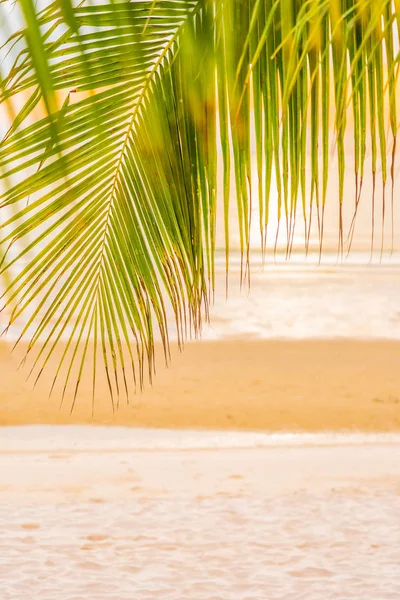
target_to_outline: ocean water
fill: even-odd
[[[164,431],[93,427],[14,427],[0,431],[0,596],[2,600],[143,600],[159,598],[167,600],[326,600],[330,599],[385,600],[400,598],[400,435],[346,434],[268,434]]]
[[[303,254],[294,255],[289,263],[282,258],[276,262],[270,262],[263,266],[255,262],[251,275],[250,286],[239,286],[239,262],[232,260],[228,299],[224,293],[224,272],[220,262],[217,271],[217,291],[211,311],[211,324],[205,327],[203,335],[206,339],[220,339],[236,335],[265,339],[279,338],[292,339],[321,338],[400,339],[400,256],[387,257],[382,263],[376,262],[370,263],[368,252],[354,253],[348,261],[338,262],[337,253],[326,253],[320,265],[315,254],[306,260]]]
[[[322,263],[318,265],[318,255],[314,253],[305,259],[304,253],[295,253],[289,262],[279,255],[276,262],[270,259],[262,266],[260,256],[256,254],[252,262],[250,285],[240,286],[240,257],[236,252],[231,255],[228,294],[226,298],[225,256],[221,251],[216,254],[216,290],[210,313],[210,323],[203,326],[202,339],[216,340],[239,336],[262,339],[346,338],[371,339],[400,339],[400,252],[390,256],[385,255],[382,262],[376,256],[371,264],[369,252],[354,252],[347,261],[339,262],[336,252],[325,253]],[[28,310],[7,332],[3,338],[12,341],[18,338],[28,315]],[[170,326],[170,340],[176,340],[175,319],[167,304],[167,314]],[[5,311],[0,313],[0,329],[4,329],[8,323],[8,315]],[[62,340],[71,335],[71,327],[65,329]],[[28,332],[26,340],[35,332],[36,323]],[[49,332],[53,323],[45,330]],[[159,338],[158,330],[154,337]]]

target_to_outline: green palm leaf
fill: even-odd
[[[321,252],[331,144],[330,124],[334,124],[339,168],[339,249],[351,246],[364,173],[368,122],[370,127],[374,179],[379,161],[384,189],[388,171],[386,156],[391,139],[392,208],[394,200],[394,168],[397,128],[396,99],[399,52],[399,14],[390,0],[243,0],[158,0],[107,2],[102,4],[57,2],[38,12],[21,0],[26,28],[9,36],[2,51],[8,51],[8,70],[1,75],[1,102],[7,106],[25,97],[0,145],[0,171],[5,184],[0,203],[3,254],[2,272],[12,274],[4,298],[11,308],[10,325],[30,310],[21,338],[35,325],[27,351],[37,348],[33,366],[39,376],[61,339],[67,340],[56,378],[63,376],[64,390],[74,380],[76,397],[91,339],[94,343],[93,378],[95,384],[98,355],[103,362],[114,406],[122,390],[128,396],[131,376],[141,387],[146,363],[151,377],[154,369],[154,326],[158,327],[168,359],[167,303],[173,310],[180,345],[191,330],[199,332],[203,317],[207,318],[210,295],[214,288],[215,225],[217,200],[218,144],[222,150],[224,219],[227,269],[229,260],[230,173],[234,176],[243,269],[242,278],[249,276],[250,224],[254,196],[258,196],[261,245],[264,253],[273,175],[276,182],[278,223],[286,232],[288,257],[291,253],[300,196],[305,243],[308,248],[312,216],[317,215]],[[345,156],[344,143],[349,105],[353,116],[356,192],[354,217],[346,237],[343,226]],[[257,191],[252,188],[252,148],[256,156]],[[42,104],[47,115],[38,119],[33,115]],[[310,160],[310,179],[305,173]],[[391,126],[387,134],[385,117]]]

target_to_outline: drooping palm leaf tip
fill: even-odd
[[[286,229],[288,257],[292,247],[298,204],[303,216],[305,244],[309,242],[311,220],[317,219],[321,249],[333,129],[339,169],[338,215],[341,253],[351,244],[355,218],[348,232],[343,231],[342,202],[353,202],[356,214],[361,194],[367,146],[371,148],[374,189],[378,170],[384,187],[382,215],[393,209],[397,123],[396,90],[399,68],[400,0],[152,0],[73,4],[68,0],[35,6],[32,0],[0,3],[0,16],[9,27],[1,49],[1,114],[11,114],[0,145],[0,173],[4,185],[1,200],[1,272],[10,276],[3,299],[10,312],[10,326],[26,312],[23,339],[32,330],[27,353],[37,347],[33,367],[38,377],[61,339],[66,340],[56,378],[63,376],[64,391],[71,382],[76,392],[93,343],[93,383],[95,389],[97,365],[105,367],[111,396],[115,405],[122,390],[128,395],[131,376],[141,387],[145,363],[152,374],[154,367],[154,327],[158,327],[168,359],[167,305],[172,306],[180,345],[192,329],[196,334],[208,312],[209,293],[214,287],[216,200],[224,203],[227,268],[229,253],[229,204],[237,202],[241,253],[248,273],[251,204],[258,197],[262,251],[268,225],[271,187],[276,185],[279,228]],[[344,193],[346,117],[350,109],[353,122],[356,198],[348,199]],[[252,146],[256,153],[257,186],[252,185]],[[221,189],[217,190],[217,165],[223,172]]]

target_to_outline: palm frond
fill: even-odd
[[[308,249],[313,214],[318,223],[319,247],[323,250],[324,217],[334,125],[339,185],[338,209],[340,253],[350,249],[364,178],[369,129],[374,183],[379,167],[383,186],[382,224],[387,217],[385,188],[391,178],[391,221],[393,216],[397,118],[396,98],[399,63],[399,7],[388,0],[152,0],[93,3],[54,2],[34,14],[31,0],[19,0],[26,27],[10,35],[1,52],[8,53],[7,72],[1,71],[1,101],[5,106],[24,96],[0,145],[0,172],[5,184],[1,199],[1,243],[5,249],[1,270],[12,275],[4,299],[12,307],[10,325],[30,310],[21,338],[35,325],[28,349],[39,348],[33,364],[39,376],[61,339],[67,340],[56,378],[63,372],[64,388],[74,379],[76,397],[90,342],[94,341],[94,384],[99,350],[115,405],[122,390],[128,395],[130,375],[142,386],[145,362],[151,378],[154,367],[154,325],[159,329],[168,358],[168,305],[173,308],[180,345],[191,331],[199,332],[214,288],[217,201],[224,202],[226,263],[229,267],[229,218],[231,195],[236,197],[243,279],[249,275],[251,208],[258,197],[261,247],[265,254],[272,186],[275,181],[278,222],[275,249],[280,228],[286,231],[286,254],[290,256],[299,213],[303,219],[304,241]],[[354,140],[355,199],[345,194],[345,140],[350,110]],[[343,220],[343,203],[354,201],[354,216],[345,235]],[[218,146],[222,151],[223,188],[217,194]],[[44,117],[34,117],[39,105],[45,107]],[[255,155],[256,190],[253,181],[252,151]],[[231,171],[236,188],[231,190]]]

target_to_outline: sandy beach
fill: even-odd
[[[133,600],[183,600],[322,600],[396,600],[400,594],[400,579],[398,565],[400,490],[400,436],[396,434],[275,434],[97,427],[32,426],[3,428],[0,439],[0,587],[2,600],[20,600],[27,597],[33,600]]]
[[[97,387],[94,416],[92,420],[91,370],[85,374],[74,410],[70,415],[71,395],[67,395],[61,410],[57,393],[49,400],[48,392],[57,356],[34,390],[32,381],[25,382],[27,369],[17,370],[24,348],[11,355],[10,344],[0,343],[0,425],[43,424],[83,424],[88,423],[163,428],[185,428],[277,431],[281,430],[304,431],[362,430],[379,432],[400,430],[400,343],[396,341],[316,340],[279,341],[275,340],[245,341],[239,338],[231,341],[206,341],[187,344],[183,353],[179,353],[173,343],[171,366],[166,370],[160,351],[156,378],[152,386],[147,383],[143,394],[132,395],[128,406],[125,398],[121,397],[119,410],[113,414],[105,379]]]

